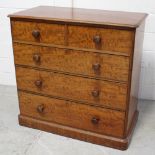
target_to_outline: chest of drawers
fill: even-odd
[[[70,137],[82,140],[123,150],[127,148],[138,116],[137,105],[137,99],[141,56],[143,37],[144,21],[147,14],[139,13],[118,12],[95,10],[63,8],[56,7],[41,6],[35,8],[9,15],[11,22],[11,27],[13,43],[15,66],[20,109],[19,120],[20,125],[38,129]]]

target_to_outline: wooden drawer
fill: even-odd
[[[77,74],[96,77],[101,78],[109,79],[113,80],[128,81],[129,63],[129,58],[127,57],[112,55],[95,53],[91,52],[80,51],[70,50],[58,49],[60,48],[44,47],[36,46],[20,44],[18,43],[14,43],[14,48],[15,64],[24,65],[35,67],[43,68],[45,69],[49,69],[76,74]]]
[[[68,45],[70,46],[82,48],[92,49],[96,49],[108,51],[119,52],[128,55],[130,55],[133,50],[134,44],[134,31],[125,30],[102,28],[85,27],[79,26],[68,26],[69,31],[68,38]]]
[[[11,21],[13,39],[15,40],[22,41],[37,42],[53,44],[58,45],[66,45],[72,47],[82,48],[89,49],[94,49],[108,51],[114,52],[118,52],[121,54],[127,55],[129,56],[133,50],[134,44],[134,31],[105,28],[99,28],[80,26],[76,26],[68,25],[68,27],[66,27],[62,24],[57,24],[39,23],[31,22],[15,21]]]
[[[48,95],[65,98],[75,100],[80,102],[84,102],[90,104],[101,106],[110,107],[119,109],[124,110],[126,109],[126,102],[127,86],[126,84],[122,84],[111,82],[104,81],[85,78],[66,75],[58,73],[41,71],[39,70],[29,69],[18,67],[16,67],[16,71],[18,88],[24,90],[30,91],[43,94]]]
[[[35,118],[46,121],[53,122],[69,126],[76,128],[82,129],[95,132],[98,133],[112,135],[117,137],[121,137],[123,136],[124,126],[125,112],[121,112],[108,109],[100,108],[96,108],[92,106],[88,106],[72,102],[45,97],[26,93],[22,92],[19,92],[20,108],[21,115]]]
[[[48,43],[59,45],[64,45],[65,29],[64,25],[53,24],[43,23],[31,22],[15,21],[11,21],[12,31],[12,35],[14,40],[23,41],[35,42]]]

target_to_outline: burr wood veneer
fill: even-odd
[[[139,13],[134,13],[94,10],[65,8],[41,6],[35,8],[9,15],[11,23],[17,84],[18,91],[20,112],[19,117],[19,124],[25,126],[42,130],[74,138],[123,150],[127,148],[138,116],[137,105],[137,99],[140,69],[140,65],[143,37],[144,21],[147,14]]]

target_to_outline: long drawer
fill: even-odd
[[[105,54],[94,53],[92,52],[80,51],[65,49],[50,47],[35,46],[17,43],[14,43],[14,50],[15,64],[24,65],[41,68],[55,70],[59,71],[66,72],[88,76],[92,76],[96,78],[103,78],[113,80],[123,81],[127,82],[128,80],[129,68],[129,58],[127,57],[115,55]]]
[[[116,53],[118,52],[129,56],[132,53],[134,45],[134,33],[133,31],[108,28],[99,28],[84,26],[77,26],[60,24],[31,22],[15,21],[11,21],[12,31],[12,35],[14,40],[23,41],[33,42],[44,43],[59,45],[63,45],[77,48],[92,49],[102,50],[106,51],[110,51]]]
[[[33,69],[28,69],[20,67],[16,67],[16,72],[18,88],[19,89],[30,91],[37,93],[53,96],[65,98],[74,100],[100,106],[104,106],[124,110],[126,109],[126,103],[127,85],[113,82],[109,82],[105,81],[91,79],[73,76],[61,74],[59,73],[49,72]]]
[[[21,115],[26,116],[32,117],[38,119],[46,121],[53,122],[77,128],[102,134],[106,134],[118,137],[122,137],[123,136],[124,126],[125,112],[121,112],[108,109],[100,108],[96,108],[92,106],[88,106],[81,104],[75,104],[77,103],[61,100],[35,95],[22,92],[19,91],[20,109]]]

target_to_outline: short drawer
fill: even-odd
[[[56,24],[41,23],[33,22],[15,21],[11,21],[12,33],[13,40],[23,41],[34,42],[49,43],[59,45],[64,45],[65,31],[65,29],[64,25]]]
[[[124,126],[125,112],[121,112],[108,109],[94,107],[67,101],[51,98],[40,96],[22,92],[19,92],[19,97],[20,111],[21,115],[26,116],[32,117],[40,120],[52,122],[72,127],[81,129],[98,133],[102,134],[113,135],[111,136],[121,137],[123,136]]]
[[[124,81],[128,81],[129,67],[129,58],[127,57],[115,55],[103,54],[96,53],[83,51],[69,50],[70,49],[67,50],[59,48],[45,47],[36,46],[14,43],[14,50],[15,64],[24,65],[41,68],[48,69],[65,72],[82,75],[95,77],[96,78],[103,78],[113,80]]]
[[[28,69],[20,67],[16,67],[17,83],[19,89],[47,95],[69,99],[80,102],[94,105],[110,107],[119,109],[124,110],[126,109],[126,105],[127,85],[123,84],[117,83],[91,79],[73,76],[58,73],[42,71],[34,69]]]
[[[99,28],[79,26],[68,26],[68,45],[71,46],[81,48],[91,49],[95,49],[109,51],[115,52],[115,53],[119,52],[126,55],[130,55],[133,50],[134,44],[134,31],[123,30],[106,28]]]

